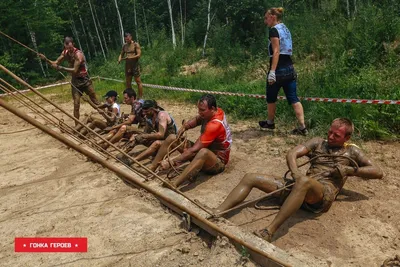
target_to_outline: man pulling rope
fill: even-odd
[[[70,72],[72,77],[71,82],[71,88],[72,96],[74,103],[74,117],[79,119],[80,115],[80,99],[83,93],[85,93],[89,96],[92,103],[96,105],[100,104],[95,93],[94,88],[88,74],[85,57],[82,51],[78,49],[74,46],[73,38],[69,37],[65,37],[64,42],[64,49],[59,57],[54,61],[48,60],[43,54],[39,54],[40,58],[49,62],[52,67],[57,70],[62,71]],[[64,67],[59,65],[65,60],[69,63],[69,67]]]
[[[177,135],[170,135],[162,144],[151,165],[150,169],[154,171],[160,163],[162,169],[166,170],[173,166],[178,166],[187,161],[191,161],[179,176],[175,178],[173,185],[177,187],[188,180],[193,180],[200,171],[215,175],[224,171],[225,167],[229,160],[230,151],[232,142],[231,131],[226,119],[226,115],[222,109],[217,107],[216,98],[212,95],[208,94],[201,97],[197,105],[199,115],[184,123],[178,133],[178,136],[190,129],[201,126],[201,134],[195,143],[190,142],[186,142],[186,145],[176,149],[182,154],[173,159],[170,158],[163,160],[164,156],[168,153],[169,149],[179,146],[183,140],[177,140]],[[171,147],[171,143],[175,143]]]
[[[310,140],[304,144],[297,146],[288,152],[286,158],[288,167],[295,182],[292,188],[288,190],[277,192],[281,188],[285,186],[285,182],[278,178],[267,175],[251,173],[245,175],[238,185],[232,190],[224,201],[215,211],[216,214],[220,214],[242,202],[249,194],[254,187],[268,193],[276,191],[273,196],[281,199],[283,203],[281,208],[274,220],[264,229],[254,233],[270,242],[273,235],[283,223],[301,207],[309,211],[316,213],[327,212],[336,198],[346,181],[348,176],[356,176],[368,179],[381,179],[383,174],[380,168],[371,162],[357,146],[346,143],[350,138],[354,130],[354,125],[349,119],[343,118],[338,118],[333,121],[329,131],[327,140],[318,137]],[[304,156],[315,158],[305,176],[298,169],[296,159]],[[356,164],[360,167],[352,167]]]

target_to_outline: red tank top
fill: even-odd
[[[74,49],[71,56],[68,50],[66,48],[63,52],[63,56],[64,55],[66,61],[68,61],[69,67],[72,68],[74,67],[74,61],[75,63],[77,53],[83,53],[82,51],[74,47]],[[87,76],[87,73],[88,75],[86,64],[85,57],[83,54],[84,59],[80,65],[78,73],[76,76],[81,77]]]

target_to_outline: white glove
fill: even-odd
[[[276,82],[276,78],[275,71],[270,70],[268,74],[268,78],[267,76],[268,82]]]

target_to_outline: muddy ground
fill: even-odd
[[[224,240],[212,240],[187,233],[180,226],[180,219],[173,215],[148,194],[127,186],[112,173],[91,162],[38,130],[10,134],[0,134],[0,212],[0,259],[3,266],[52,266],[56,265],[75,266],[233,266],[238,265],[253,266],[253,262],[248,262]],[[394,257],[400,250],[400,212],[399,195],[400,143],[357,142],[365,151],[386,172],[383,180],[365,180],[358,178],[349,178],[342,192],[328,213],[317,216],[300,210],[283,225],[273,240],[273,244],[287,251],[311,266],[380,266],[385,259]],[[285,153],[296,144],[303,142],[308,138],[288,135],[282,127],[273,133],[259,130],[255,122],[239,121],[231,124],[234,141],[230,162],[226,171],[222,174],[212,177],[201,176],[195,184],[186,188],[188,194],[210,207],[216,207],[247,172],[257,172],[282,176],[286,170]],[[72,236],[88,237],[89,253],[63,254],[42,253],[38,254],[14,253],[14,237],[49,236],[55,237]],[[229,215],[228,219],[249,231],[266,227],[278,210],[258,210],[250,207]],[[196,114],[196,106],[160,100],[161,105],[179,122]],[[0,108],[0,133],[32,127],[1,108]],[[198,130],[190,130],[189,136],[193,141],[198,134]],[[72,103],[64,103],[63,107],[71,112]],[[248,198],[254,198],[262,194],[255,190]],[[273,208],[276,203],[267,200],[264,205]],[[83,105],[82,110],[90,110],[87,105]]]

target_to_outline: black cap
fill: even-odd
[[[105,94],[107,95],[102,96],[106,98],[111,97],[117,97],[118,95],[118,93],[116,91],[112,90],[109,91]]]
[[[145,100],[142,106],[142,109],[156,108],[157,106],[157,104],[155,100]]]

